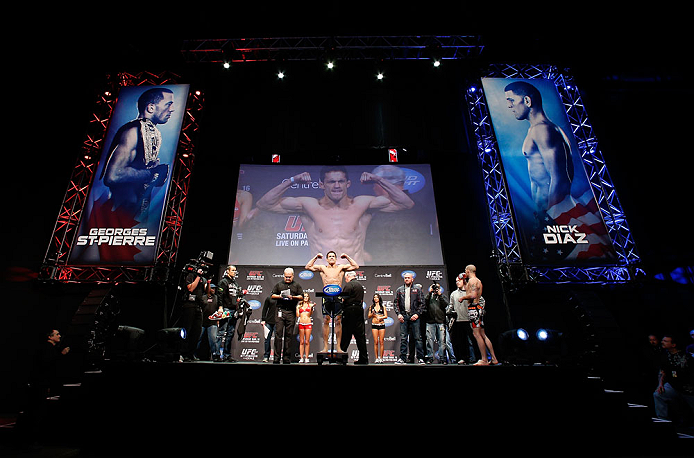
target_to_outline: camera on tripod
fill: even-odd
[[[195,272],[193,273],[201,272],[201,275],[208,276],[210,269],[212,266],[213,253],[210,251],[202,251],[199,255],[197,259],[192,259],[184,266],[183,271],[186,273]]]

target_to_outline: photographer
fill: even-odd
[[[229,362],[235,362],[231,355],[231,349],[237,318],[236,314],[241,294],[241,289],[236,280],[237,272],[237,268],[230,264],[225,270],[217,288],[217,294],[219,305],[226,311],[230,311],[230,316],[220,321],[218,333],[218,343],[223,360]]]
[[[186,331],[186,341],[182,353],[183,361],[197,360],[195,353],[198,341],[202,331],[202,320],[203,298],[209,294],[211,281],[203,277],[204,271],[200,265],[195,270],[191,270],[186,276],[185,281],[185,288],[183,292],[183,301],[181,315],[181,325]]]
[[[447,297],[441,294],[441,286],[435,281],[431,286],[429,292],[425,298],[426,310],[425,316],[426,330],[426,364],[432,364],[434,360],[434,340],[438,341],[438,353],[440,364],[448,364],[447,353],[449,354],[452,363],[455,362],[453,355],[449,352],[448,343],[446,337],[446,325],[447,321],[446,314],[446,310],[448,306],[448,301]]]

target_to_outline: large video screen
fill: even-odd
[[[228,263],[239,265],[289,266],[304,265],[319,252],[324,256],[317,263],[324,263],[328,252],[335,251],[339,263],[349,262],[340,256],[345,253],[361,266],[387,266],[442,265],[443,261],[431,173],[429,164],[403,165],[399,164],[334,166],[273,164],[269,165],[240,165]]]
[[[122,87],[119,92],[117,102],[113,109],[102,152],[70,255],[68,265],[149,265],[154,261],[170,180],[171,172],[178,144],[189,89],[188,85]]]
[[[524,263],[538,265],[615,264],[616,254],[595,198],[563,105],[555,84],[548,80],[533,79],[483,78],[482,82],[514,211]]]

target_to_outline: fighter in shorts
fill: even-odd
[[[349,264],[337,264],[337,254],[331,250],[326,255],[327,265],[316,265],[315,262],[323,257],[322,253],[317,254],[306,264],[305,269],[320,273],[324,288],[326,285],[338,285],[342,287],[345,272],[355,270],[360,267],[351,257],[344,253],[340,254],[340,258],[346,260]],[[325,302],[324,300],[323,313],[324,320],[323,327],[323,352],[328,352],[330,326],[331,316],[325,308]],[[341,317],[339,313],[335,316],[335,334],[338,343],[341,337]]]
[[[464,277],[466,281],[465,290],[465,295],[459,298],[459,301],[468,300],[468,312],[473,333],[479,349],[480,355],[480,360],[474,365],[489,365],[487,358],[487,353],[491,354],[491,363],[495,365],[499,364],[494,352],[492,344],[485,332],[484,325],[484,308],[485,304],[482,298],[482,283],[476,275],[476,267],[473,265],[469,265],[465,268]]]

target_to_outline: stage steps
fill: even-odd
[[[201,393],[184,389],[205,380],[223,384],[243,381],[249,391],[238,406],[237,414],[253,423],[258,414],[258,403],[252,393],[265,391],[280,380],[295,381],[305,387],[312,380],[346,380],[359,387],[375,377],[383,382],[409,379],[458,384],[468,381],[479,387],[488,401],[481,406],[487,413],[491,430],[506,438],[509,430],[517,427],[522,434],[536,431],[544,442],[557,438],[563,443],[568,440],[587,451],[595,449],[594,456],[622,456],[626,454],[670,456],[685,455],[694,445],[693,437],[679,434],[673,423],[652,418],[650,407],[629,402],[623,391],[605,388],[602,379],[590,377],[582,381],[566,383],[567,378],[553,375],[553,371],[533,375],[532,368],[413,367],[379,366],[359,367],[331,366],[325,367],[292,365],[288,367],[258,364],[232,363],[150,363],[126,365],[85,372],[81,380],[64,385],[60,398],[50,401],[48,417],[61,419],[51,425],[50,435],[44,439],[53,446],[90,448],[110,441],[109,436],[125,437],[147,435],[142,426],[148,424],[167,425],[175,432],[177,404],[181,404],[180,418],[190,418],[195,415]],[[460,411],[464,418],[472,413],[469,403],[464,402],[451,408]],[[527,410],[540,406],[545,409],[547,417]],[[510,383],[516,387],[507,390],[508,396],[497,395]],[[383,407],[391,406],[395,413],[398,408],[394,398]],[[12,428],[0,428],[3,437],[13,433]],[[525,392],[529,396],[520,400],[518,394]],[[512,405],[506,405],[510,397],[516,399]],[[423,412],[430,411],[423,401]],[[545,399],[540,391],[549,391]]]
[[[614,434],[607,434],[605,444],[610,452],[622,454],[634,454],[642,456],[688,456],[694,448],[694,436],[681,433],[673,422],[654,417],[652,407],[630,402],[623,390],[606,388],[598,377],[589,377],[594,385],[602,387],[601,401],[605,408],[610,415],[606,425]]]

